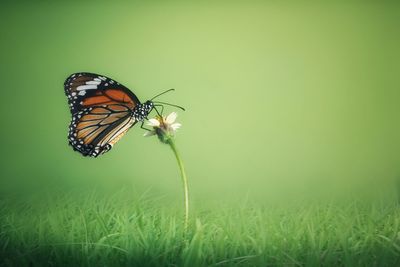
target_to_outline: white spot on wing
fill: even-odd
[[[102,82],[101,81],[97,81],[93,80],[94,81],[87,81],[86,84],[89,85],[98,85]]]
[[[87,91],[83,90],[79,92],[78,95],[83,96],[87,93],[85,92]]]
[[[97,85],[82,85],[80,86],[79,86],[75,89],[79,91],[83,90],[86,90],[97,89]]]

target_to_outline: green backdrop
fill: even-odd
[[[399,74],[400,64],[399,6],[392,2],[366,3],[345,1],[336,3],[255,1],[230,2],[148,1],[125,3],[85,3],[73,2],[3,3],[0,10],[0,42],[1,112],[1,190],[3,194],[45,191],[66,191],[102,188],[112,191],[125,187],[133,188],[139,193],[149,190],[173,198],[181,198],[181,186],[177,167],[171,151],[154,138],[143,138],[143,130],[136,126],[108,153],[96,159],[83,157],[68,146],[66,138],[70,116],[63,88],[64,79],[73,72],[87,71],[107,75],[127,86],[143,101],[168,88],[176,88],[176,92],[163,96],[162,100],[185,106],[188,111],[179,113],[178,119],[183,125],[176,136],[177,144],[185,161],[193,198],[199,201],[208,199],[219,201],[249,197],[265,200],[270,196],[308,195],[313,193],[374,191],[381,185],[391,187],[400,174]]]

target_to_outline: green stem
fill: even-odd
[[[184,221],[184,225],[185,233],[188,227],[189,215],[189,197],[188,182],[186,174],[184,167],[183,162],[178,152],[174,142],[172,138],[169,138],[168,143],[173,151],[177,160],[180,169],[182,181],[184,189],[184,204],[185,210]]]

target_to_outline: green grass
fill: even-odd
[[[378,203],[354,202],[340,203],[300,203],[289,205],[273,205],[264,206],[252,203],[215,207],[195,203],[188,234],[183,232],[182,215],[181,207],[172,207],[167,201],[150,197],[134,198],[123,192],[110,196],[101,196],[97,194],[89,194],[85,196],[62,195],[57,197],[51,195],[22,200],[3,198],[0,205],[0,258],[1,266],[218,266],[400,266],[400,208],[396,199]]]

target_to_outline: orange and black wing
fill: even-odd
[[[138,104],[140,103],[139,99],[126,87],[110,78],[100,75],[92,73],[74,73],[67,78],[64,84],[65,93],[68,99],[68,102],[72,115],[88,107],[97,105],[122,104],[132,109]]]
[[[140,104],[138,98],[127,88],[109,78],[100,75],[88,73],[76,73],[67,78],[65,85],[65,89],[72,115],[72,119],[69,130],[68,139],[71,146],[85,156],[89,156],[96,157],[110,150],[115,143],[134,125],[136,121],[132,116],[132,112],[136,105]]]

